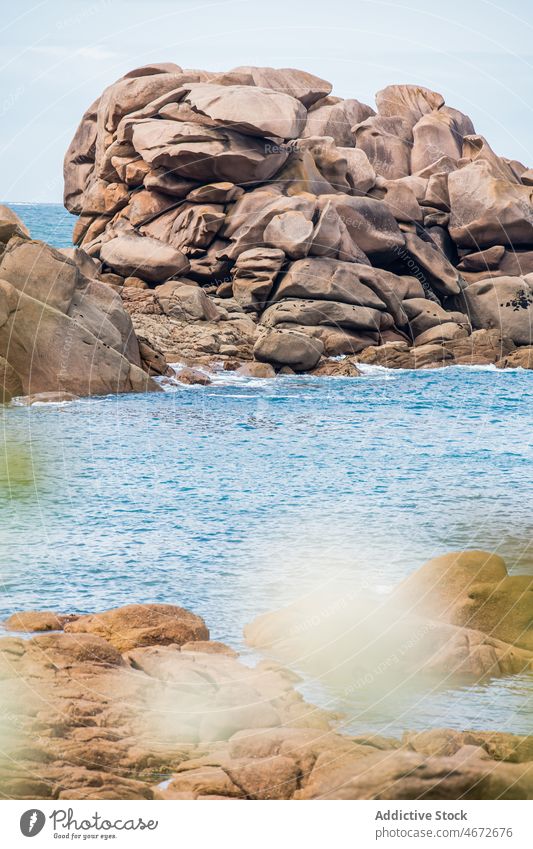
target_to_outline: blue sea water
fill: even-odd
[[[385,593],[428,558],[454,549],[481,548],[501,553],[512,572],[533,574],[532,537],[532,374],[518,370],[501,371],[485,368],[449,368],[417,372],[370,369],[359,379],[291,377],[256,381],[223,374],[209,387],[180,387],[161,394],[87,399],[64,405],[1,409],[3,436],[15,457],[8,471],[0,467],[0,616],[30,608],[85,612],[133,602],[157,601],[185,605],[205,617],[213,636],[243,650],[242,627],[259,613],[284,604],[341,572],[375,593]],[[406,727],[494,728],[532,734],[531,677],[518,676],[477,686],[401,696],[394,705],[369,706],[308,684],[308,693],[347,714],[349,727],[394,733]],[[62,246],[73,220],[58,206],[16,208],[35,234]]]

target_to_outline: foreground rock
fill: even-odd
[[[160,388],[143,372],[139,348],[130,318],[124,309],[121,298],[98,278],[98,266],[81,251],[67,256],[42,242],[31,240],[21,222],[11,212],[11,217],[0,231],[0,238],[7,238],[0,246],[0,399],[5,402],[22,395],[38,400],[56,400],[61,398],[135,391],[156,391]]]
[[[86,112],[65,158],[65,206],[79,216],[73,240],[103,265],[102,276],[120,293],[145,344],[171,359],[195,363],[214,353],[220,360],[267,361],[276,369],[313,370],[317,364],[310,355],[302,357],[302,337],[262,334],[265,327],[302,333],[324,345],[322,357],[362,354],[367,362],[402,361],[405,368],[488,362],[507,368],[507,355],[532,343],[533,297],[528,275],[533,273],[532,182],[527,166],[498,157],[467,116],[445,104],[442,95],[417,85],[391,85],[376,94],[376,110],[356,100],[331,96],[332,84],[299,70],[245,67],[215,74],[166,64],[134,71],[112,84]],[[199,284],[218,312],[218,318],[191,312],[176,317],[142,296],[177,278],[187,285]],[[471,332],[494,331],[507,341],[499,358],[477,353]],[[390,359],[390,343],[405,343],[410,353]],[[414,352],[430,344],[442,349]],[[7,220],[3,229],[13,233],[13,223]]]
[[[405,732],[401,740],[368,732],[355,736],[336,733],[332,716],[306,702],[295,687],[300,676],[270,659],[251,667],[240,662],[232,648],[212,639],[201,617],[174,605],[134,605],[89,615],[28,611],[13,614],[4,624],[11,635],[0,638],[0,794],[4,798],[41,799],[533,799],[533,738],[492,731],[438,729]],[[460,552],[432,560],[399,587],[384,607],[380,628],[371,633],[368,600],[354,606],[345,596],[336,605],[324,595],[259,618],[247,631],[248,639],[287,662],[321,675],[325,683],[342,673],[364,672],[364,652],[378,640],[399,662],[385,665],[388,688],[405,679],[422,688],[478,681],[486,677],[532,669],[533,652],[515,647],[527,641],[528,627],[510,615],[514,609],[532,610],[524,578],[509,578],[501,558],[482,552]],[[477,630],[447,622],[465,592],[472,597]],[[491,636],[498,615],[510,644]],[[496,607],[487,616],[487,586],[495,593]],[[373,677],[379,673],[379,656],[372,649]],[[358,618],[364,623],[365,643],[359,640]],[[372,696],[372,677],[364,677],[365,686]],[[36,634],[22,640],[15,631]]]
[[[472,628],[533,653],[533,576],[509,575],[503,558],[480,551],[468,551],[445,555],[429,562],[402,584],[397,594],[409,604],[411,610],[454,625]]]
[[[508,576],[503,560],[483,552],[460,552],[432,560],[416,572],[390,596],[378,602],[365,598],[342,599],[333,593],[321,591],[278,611],[265,614],[246,626],[245,635],[249,643],[286,664],[349,692],[364,682],[368,688],[380,685],[380,676],[375,670],[386,669],[388,686],[401,686],[403,680],[425,682],[430,677],[436,686],[456,681],[476,683],[487,678],[533,670],[533,579],[528,576]]]

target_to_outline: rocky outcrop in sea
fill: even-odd
[[[28,612],[14,613],[3,625],[10,633],[0,639],[0,797],[25,799],[533,799],[533,737],[491,730],[438,728],[405,731],[401,738],[386,736],[367,726],[357,734],[342,734],[342,719],[306,701],[297,688],[302,679],[290,667],[295,641],[306,641],[298,662],[321,676],[338,669],[354,663],[368,647],[358,636],[358,624],[345,604],[329,610],[330,620],[344,614],[346,622],[337,633],[334,664],[321,628],[329,609],[316,616],[298,605],[258,617],[246,630],[248,642],[261,648],[265,658],[252,665],[242,662],[233,648],[212,639],[204,619],[187,610],[169,604],[137,604],[89,615]],[[387,643],[397,661],[397,673],[423,688],[473,685],[489,678],[532,671],[533,657],[530,616],[531,576],[509,576],[501,558],[477,550],[445,555],[426,564],[398,587],[383,607],[381,621],[397,630],[408,619],[409,639],[402,647],[394,630]],[[395,666],[383,658],[374,670],[385,669],[391,689]]]
[[[0,205],[0,404],[19,396],[57,400],[81,396],[136,391],[160,391],[160,387],[143,371],[140,348],[130,318],[116,292],[96,278],[96,268],[90,257],[77,250],[59,251],[40,241],[32,240],[27,229],[11,209]]]
[[[163,359],[192,363],[222,361],[231,369],[256,360],[287,372],[311,371],[338,355],[393,367],[432,367],[457,363],[487,363],[531,367],[533,296],[533,171],[521,163],[498,156],[464,113],[445,104],[441,95],[418,85],[391,85],[376,94],[376,108],[355,100],[335,97],[330,83],[301,70],[245,67],[217,73],[184,69],[168,63],[135,69],[107,88],[85,113],[65,157],[65,206],[78,217],[73,242],[98,265],[96,275],[119,293],[141,343],[161,357],[153,362],[153,373],[160,371]]]

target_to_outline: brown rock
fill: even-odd
[[[122,652],[141,646],[177,644],[181,645],[192,640],[209,640],[209,632],[203,620],[191,612],[177,606],[160,604],[138,605],[133,604],[100,613],[83,616],[65,626],[65,632],[79,634],[94,634],[102,637]]]
[[[235,299],[243,308],[261,311],[268,300],[272,287],[285,259],[285,254],[277,248],[253,248],[241,253],[238,257],[232,273],[233,281],[232,292]]]
[[[496,798],[519,799],[528,799],[532,791],[533,772],[529,766],[493,763],[482,758],[476,753],[465,761],[456,756],[427,758],[414,752],[401,751],[381,752],[352,760],[322,763],[319,758],[306,788],[296,793],[294,798],[305,799],[399,799],[427,800],[447,798],[476,799],[492,799]]]
[[[24,632],[53,631],[58,631],[63,630],[64,624],[75,619],[76,615],[63,615],[48,611],[22,611],[11,615],[8,619],[4,621],[4,627],[8,630]]]
[[[517,349],[497,362],[497,366],[501,368],[514,368],[533,369],[533,346],[525,346]]]
[[[497,268],[505,254],[505,249],[502,245],[497,245],[482,251],[468,254],[463,257],[462,261],[458,264],[458,268],[465,271],[480,272]]]
[[[413,127],[413,145],[411,153],[411,172],[419,172],[441,158],[448,157],[453,160],[460,160],[462,153],[463,139],[464,133],[452,115],[438,111],[433,111],[422,116]]]
[[[137,122],[133,125],[132,138],[133,146],[153,168],[165,168],[172,171],[177,175],[202,182],[227,181],[239,184],[245,184],[251,181],[265,181],[270,179],[287,159],[287,151],[264,140],[246,135],[221,127],[201,127],[197,124],[167,120]]]
[[[414,345],[417,346],[442,342],[452,341],[456,339],[464,338],[468,336],[468,332],[466,328],[460,326],[454,322],[445,322],[428,329],[417,336],[414,340]]]
[[[450,623],[476,629],[493,637],[529,651],[533,651],[533,630],[531,626],[533,579],[528,576],[509,576],[504,562],[500,557],[481,551],[467,551],[448,554],[430,561],[401,584],[397,592],[400,598],[408,599],[415,610]]]
[[[356,147],[362,149],[366,154],[376,173],[389,180],[395,180],[410,174],[410,162],[411,134],[409,126],[403,118],[397,115],[388,118],[380,114],[368,118],[353,127],[354,136]]]
[[[340,100],[336,102],[328,102],[331,98],[327,98],[323,101],[319,101],[308,113],[306,125],[301,133],[302,138],[314,136],[333,138],[337,146],[348,147],[353,145],[351,128],[372,116],[374,112],[370,107],[354,99]]]
[[[149,288],[147,283],[139,277],[130,276],[124,279],[124,287],[128,287],[137,289],[144,290]]]
[[[420,271],[427,284],[443,295],[458,295],[460,291],[460,275],[431,239],[424,240],[414,233],[405,233],[405,250],[415,264],[416,268],[409,266],[409,272],[420,279]],[[399,256],[403,259],[402,251],[399,251]]]
[[[483,280],[469,285],[462,293],[466,309],[473,326],[477,329],[495,329],[512,340],[517,345],[530,345],[533,337],[533,289],[524,278],[500,277]]]
[[[410,85],[390,85],[376,93],[376,102],[379,114],[385,116],[400,116],[406,120],[410,126],[414,126],[420,119],[424,115],[439,109],[444,105],[444,100],[441,95],[422,86]]]
[[[246,363],[236,369],[236,374],[248,377],[270,379],[274,378],[276,373],[273,367],[269,363],[263,362],[252,362],[250,363]]]
[[[0,243],[6,243],[14,236],[18,236],[24,238],[30,238],[30,234],[28,229],[16,213],[6,205],[0,205]]]
[[[156,287],[153,291],[156,301],[160,304],[163,314],[177,319],[189,321],[218,321],[220,317],[220,312],[203,290],[194,281],[184,280],[170,280],[166,283]]]
[[[357,377],[361,375],[360,371],[353,362],[346,360],[324,360],[310,372],[313,376]]]
[[[383,317],[388,318],[388,326],[392,326],[392,320],[389,315],[373,308],[352,305],[336,301],[325,300],[299,299],[285,299],[275,303],[264,312],[261,318],[261,323],[267,327],[274,327],[282,323],[289,323],[307,325],[316,327],[325,325],[359,331],[363,330],[376,331],[383,327]]]
[[[139,275],[142,279],[153,282],[161,282],[171,277],[186,274],[189,268],[189,263],[186,257],[179,251],[153,238],[136,236],[120,236],[104,244],[101,249],[101,257],[104,262],[117,272],[125,276],[132,276]]]
[[[360,281],[362,276],[364,280],[366,266],[325,258],[310,258],[293,262],[283,276],[276,290],[273,300],[278,301],[287,298],[304,298],[338,301],[359,306],[369,307],[375,310],[385,310],[386,305],[373,290]]]
[[[24,392],[22,382],[20,377],[17,373],[4,357],[0,357],[0,403],[7,403],[17,396],[21,396]]]
[[[0,351],[20,377],[25,395],[43,392],[66,392],[79,396],[135,391],[159,391],[159,387],[144,374],[138,366],[130,362],[119,350],[109,346],[109,338],[103,335],[109,331],[115,344],[121,349],[124,344],[119,329],[108,320],[93,301],[91,305],[93,319],[100,315],[99,337],[95,336],[90,326],[83,326],[76,316],[72,317],[16,289],[8,282],[0,281]]]
[[[208,640],[198,640],[185,643],[181,646],[181,652],[201,653],[214,654],[219,654],[234,658],[238,657],[238,652],[234,651],[232,648],[221,642]]]
[[[311,370],[318,362],[323,352],[324,347],[320,340],[316,340],[296,331],[286,330],[276,330],[270,329],[260,335],[254,346],[254,357],[261,362],[266,362],[278,366],[290,366],[295,372]]]
[[[277,215],[272,218],[265,229],[263,236],[265,244],[283,251],[287,257],[294,260],[303,258],[308,254],[313,238],[314,227],[312,221],[308,220],[301,212],[293,211]]]
[[[267,88],[235,85],[233,86],[199,83],[184,87],[183,95],[178,94],[178,99],[190,106],[195,113],[204,115],[217,125],[253,136],[277,137],[283,139],[297,138],[303,128],[306,118],[306,110],[300,102],[286,93]]]
[[[497,245],[531,245],[533,241],[533,224],[531,220],[531,187],[516,184],[503,179],[501,174],[495,175],[488,161],[480,159],[450,174],[448,178],[451,211],[450,234],[453,240],[462,247],[479,250]]]
[[[175,377],[179,382],[190,385],[210,385],[212,381],[206,374],[196,369],[186,367],[180,369],[175,372]]]

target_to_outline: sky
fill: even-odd
[[[15,202],[60,202],[62,198],[62,159],[83,112],[102,90],[129,70],[150,62],[172,61],[185,68],[225,70],[242,64],[302,68],[333,82],[333,93],[374,104],[374,93],[390,83],[419,83],[442,93],[447,103],[469,114],[475,126],[499,154],[533,165],[533,5],[530,0],[449,0],[445,3],[417,0],[404,3],[375,0],[193,0],[21,0],[4,5],[0,22],[0,200]]]

